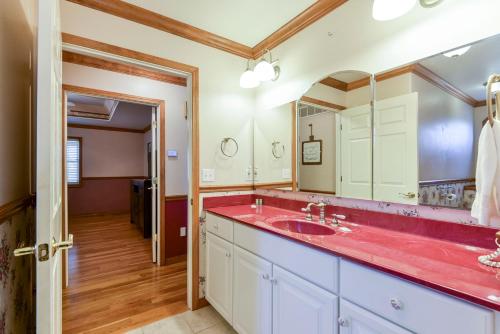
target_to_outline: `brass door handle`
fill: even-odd
[[[407,192],[409,193],[399,193],[399,195],[400,195],[407,198],[411,199],[416,197],[416,194],[412,192]]]
[[[21,247],[25,245],[23,244],[19,244],[20,248],[15,249],[14,252],[13,251],[15,257],[19,257],[22,256],[35,254],[36,249],[37,248],[33,246],[27,247]]]
[[[56,242],[54,238],[53,237],[52,248],[52,255],[53,255],[60,249],[69,249],[73,247],[73,236],[72,234],[68,234],[68,240],[59,242]]]

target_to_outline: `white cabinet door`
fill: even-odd
[[[388,201],[397,203],[418,204],[418,165],[417,136],[418,92],[378,101],[376,100],[374,118],[374,200]]]
[[[269,262],[255,255],[234,245],[234,287],[233,310],[233,326],[236,331],[241,334],[270,334],[272,330],[272,284],[270,280],[272,275],[272,264]]]
[[[216,236],[211,233],[207,233],[206,254],[206,298],[215,309],[232,325],[232,293],[233,271],[233,245],[230,243]]]
[[[338,312],[338,297],[275,265],[273,267],[273,334],[334,334],[338,332],[337,320]]]
[[[341,187],[339,196],[346,197],[364,199],[372,199],[372,148],[371,115],[371,109],[370,105],[364,105],[343,110],[340,114],[341,118],[341,135],[340,139],[341,163]]]
[[[340,304],[340,315],[339,319],[340,329],[340,334],[410,334],[412,333],[376,315],[351,303],[341,299]]]

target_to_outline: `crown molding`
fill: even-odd
[[[248,46],[199,28],[132,4],[119,0],[65,0],[67,1],[125,19],[184,38],[248,59],[257,59],[268,49],[274,48],[334,10],[349,0],[318,0],[312,5],[277,30],[253,47]]]
[[[313,98],[306,96],[302,96],[299,101],[321,106],[336,110],[344,110],[347,108],[346,107],[319,99]]]
[[[80,65],[111,71],[124,74],[142,77],[153,80],[186,87],[187,83],[186,78],[150,70],[137,66],[98,58],[87,55],[79,54],[68,51],[63,51],[62,60],[65,62]]]
[[[348,1],[349,0],[319,0],[284,25],[266,38],[253,47],[253,58],[256,59],[264,53],[266,49],[272,49],[284,42],[299,32],[306,28]]]

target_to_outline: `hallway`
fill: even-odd
[[[186,293],[187,277],[185,260],[162,267],[158,267],[151,262],[151,239],[143,239],[138,229],[129,222],[129,215],[105,215],[69,218],[69,232],[74,234],[75,244],[69,255],[69,286],[63,292],[63,333],[120,333],[187,310],[186,301]]]

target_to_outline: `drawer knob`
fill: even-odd
[[[270,281],[272,284],[276,285],[278,281],[276,278],[271,278]]]
[[[230,258],[231,256],[232,255],[228,252],[224,255],[226,255],[226,257]]]
[[[390,301],[391,305],[395,310],[399,310],[403,309],[403,304],[400,300],[396,298],[392,298]]]
[[[338,324],[342,327],[348,327],[349,325],[349,320],[341,317],[339,317],[338,320]]]
[[[214,224],[214,229],[217,230],[219,229],[219,226],[216,224]]]

